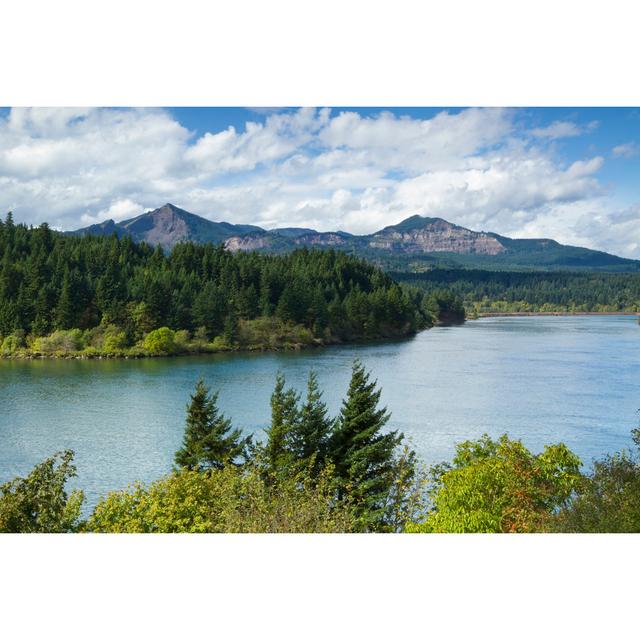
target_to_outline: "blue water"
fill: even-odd
[[[79,475],[73,484],[84,489],[90,505],[109,490],[123,488],[135,480],[152,481],[171,469],[174,451],[180,446],[188,397],[200,375],[220,393],[219,406],[235,424],[250,432],[260,432],[269,420],[269,400],[277,370],[283,370],[288,382],[302,391],[310,368],[316,369],[329,408],[336,413],[347,386],[353,359],[359,357],[383,386],[382,399],[393,415],[388,428],[399,429],[409,436],[422,459],[429,464],[451,458],[455,442],[489,433],[494,436],[507,432],[538,452],[547,443],[563,441],[589,464],[593,457],[631,445],[629,431],[637,425],[640,402],[640,326],[635,318],[618,316],[583,317],[530,317],[486,318],[455,327],[438,327],[405,341],[364,346],[335,347],[294,353],[228,355],[142,360],[68,360],[0,361],[0,482],[28,472],[32,466],[59,449],[73,448]]]

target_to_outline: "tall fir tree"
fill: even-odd
[[[336,475],[341,486],[340,495],[345,496],[347,492],[354,504],[361,530],[378,531],[384,530],[388,517],[389,501],[394,485],[396,448],[404,437],[396,431],[382,433],[390,417],[386,408],[379,408],[381,390],[377,388],[377,381],[372,381],[361,362],[356,360],[353,365],[352,374],[347,395],[343,403],[338,421],[329,443],[329,455],[335,466]]]
[[[180,467],[191,470],[203,471],[211,469],[221,469],[230,464],[235,464],[238,458],[244,455],[249,439],[243,439],[240,429],[231,429],[231,422],[220,413],[217,406],[217,393],[211,394],[209,389],[205,385],[201,378],[197,384],[187,409],[186,427],[182,447],[175,455],[175,462]]]
[[[267,431],[267,440],[265,448],[266,458],[270,471],[277,473],[286,473],[290,471],[295,461],[295,457],[292,450],[292,435],[298,429],[300,414],[298,406],[300,396],[292,389],[285,389],[285,377],[280,371],[277,376],[274,391],[271,397],[271,424]]]
[[[322,469],[326,461],[328,443],[335,421],[329,417],[326,405],[322,400],[322,392],[319,388],[316,374],[311,370],[307,384],[307,393],[305,401],[301,408],[298,420],[295,424],[291,434],[291,449],[294,457],[303,463],[315,459],[310,472],[314,473]]]
[[[75,316],[74,301],[74,291],[71,283],[71,279],[69,270],[65,268],[60,294],[56,308],[55,315],[55,319],[56,327],[62,329],[68,329],[74,327]]]
[[[223,337],[226,343],[231,346],[237,344],[239,333],[239,324],[238,317],[232,304],[231,306],[224,323]]]

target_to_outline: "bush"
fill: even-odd
[[[85,332],[85,341],[89,346],[85,347],[85,353],[90,354],[98,354],[102,353],[111,354],[120,353],[127,349],[129,344],[126,333],[123,329],[114,324],[103,324]]]
[[[127,340],[126,333],[114,327],[114,331],[109,333],[105,334],[102,349],[106,353],[118,353],[127,348]]]
[[[169,355],[175,353],[177,349],[175,341],[175,332],[167,327],[162,327],[152,331],[145,336],[143,343],[143,348],[151,354],[156,355]]]
[[[68,479],[76,475],[72,450],[56,454],[35,467],[26,478],[17,478],[0,486],[0,532],[21,533],[57,533],[70,532],[77,529],[83,500],[83,492],[75,491],[69,496],[64,489]]]
[[[190,339],[190,335],[188,330],[180,330],[175,333],[174,341],[175,343],[175,348],[177,352],[187,352],[190,347],[189,341]]]
[[[20,348],[24,346],[24,336],[18,333],[13,333],[13,334],[6,336],[2,342],[0,349],[1,354],[5,356],[9,356],[15,354]]]
[[[453,464],[438,465],[432,472],[433,483],[430,489],[432,508],[425,522],[406,526],[408,532],[439,533],[529,532],[542,529],[556,511],[567,504],[573,492],[584,479],[579,470],[581,462],[564,444],[546,446],[542,454],[534,455],[519,441],[510,440],[506,435],[494,441],[486,435],[476,441],[467,441],[457,445]]]
[[[86,525],[87,531],[119,533],[172,533],[195,532],[239,533],[246,532],[266,533],[329,532],[347,532],[352,530],[353,518],[349,509],[345,504],[336,505],[332,477],[329,469],[313,481],[303,473],[293,478],[265,481],[257,467],[249,465],[243,469],[231,466],[205,473],[183,470],[156,481],[146,488],[138,483],[128,490],[111,493],[96,506]]]
[[[68,330],[57,330],[49,336],[36,338],[33,344],[34,351],[48,354],[53,353],[67,353],[76,352],[82,350],[85,346],[83,334],[80,329],[72,329]]]
[[[623,451],[596,461],[592,474],[586,478],[580,487],[577,496],[551,521],[549,530],[576,533],[640,533],[640,460],[635,452]],[[634,430],[633,434],[636,445],[640,448],[640,430]]]

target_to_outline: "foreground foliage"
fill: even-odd
[[[579,458],[562,444],[547,446],[541,454],[534,455],[519,441],[511,440],[505,435],[495,441],[486,435],[476,441],[467,441],[458,445],[452,463],[440,465],[433,470],[433,483],[430,489],[432,507],[426,522],[408,527],[411,532],[439,533],[530,532],[540,529],[551,514],[566,504],[582,479]]]
[[[354,530],[354,518],[347,502],[336,502],[331,470],[327,469],[313,479],[302,471],[292,477],[264,478],[259,466],[252,464],[242,468],[229,466],[203,473],[182,470],[151,484],[148,488],[138,485],[130,490],[112,493],[99,503],[84,527],[86,531],[117,533],[180,533],[185,532],[208,533],[319,533],[348,532]]]
[[[622,451],[595,461],[593,473],[584,481],[576,498],[558,513],[550,523],[549,530],[567,532],[604,533],[640,532],[640,459],[637,451]],[[640,450],[640,430],[636,429],[632,433],[636,449]]]
[[[73,452],[65,451],[55,455],[36,466],[26,478],[17,478],[0,486],[0,532],[18,533],[62,533],[75,531],[78,526],[83,498],[82,492],[74,491],[69,495],[65,488],[66,482],[77,474],[73,461]]]

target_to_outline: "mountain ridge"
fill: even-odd
[[[426,217],[414,214],[397,224],[387,226],[371,234],[356,235],[341,231],[320,232],[310,228],[288,227],[267,230],[258,226],[212,221],[168,203],[159,208],[120,222],[109,220],[67,233],[71,235],[126,235],[137,241],[143,241],[169,250],[179,242],[185,241],[222,243],[231,251],[255,251],[277,253],[287,252],[300,247],[334,248],[361,256],[387,267],[418,271],[440,264],[455,267],[474,267],[483,266],[499,269],[513,268],[580,269],[640,272],[640,261],[624,258],[592,249],[561,244],[549,238],[514,239],[493,232],[475,231],[452,223],[440,217]]]

